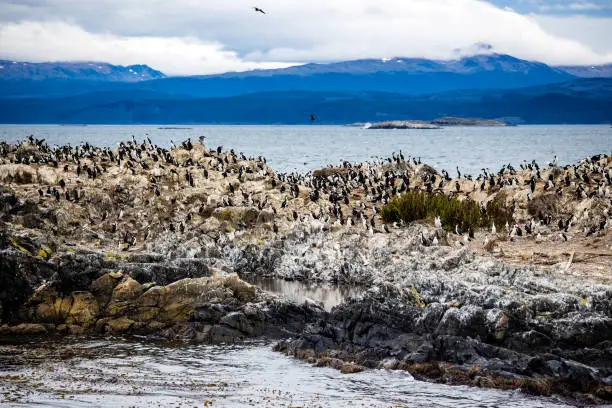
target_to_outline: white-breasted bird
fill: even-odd
[[[441,220],[439,216],[436,216],[434,222],[435,227],[439,229],[440,228],[442,228],[442,225]]]

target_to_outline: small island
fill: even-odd
[[[503,127],[511,125],[503,121],[488,119],[462,118],[456,117],[441,117],[431,121],[413,120],[401,120],[387,121],[372,123],[356,123],[345,125],[352,127],[361,127],[365,129],[441,129],[442,127],[453,126]]]
[[[440,126],[426,122],[422,121],[384,121],[386,122],[368,123],[362,126],[367,129],[440,129]]]

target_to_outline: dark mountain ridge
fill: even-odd
[[[490,119],[505,117],[516,117],[523,123],[538,124],[566,123],[570,124],[609,123],[612,118],[612,79],[576,79],[568,83],[509,90],[476,90],[426,95],[413,95],[379,92],[325,92],[285,91],[258,93],[219,98],[175,99],[153,98],[148,94],[127,98],[111,92],[68,97],[49,100],[40,98],[0,99],[0,123],[128,124],[310,124],[310,113],[315,112],[318,124],[343,124],[357,122],[375,122],[387,120],[431,120],[443,116]]]
[[[308,112],[317,112],[321,123],[338,124],[369,121],[422,119],[429,120],[442,116],[474,117],[486,119],[514,116],[528,123],[602,123],[612,121],[612,79],[604,78],[581,79],[561,69],[500,54],[487,54],[446,61],[406,58],[356,60],[325,64],[309,64],[280,69],[203,76],[169,77],[146,66],[122,67],[99,63],[67,63],[70,69],[60,63],[38,64],[33,68],[26,64],[14,63],[10,75],[0,68],[0,123],[307,123]]]
[[[512,89],[567,81],[576,77],[541,63],[526,61],[506,55],[491,54],[474,56],[448,61],[439,61],[409,58],[396,58],[388,60],[370,59],[323,64],[309,64],[280,69],[260,70],[203,76],[169,77],[148,80],[123,82],[108,80],[101,81],[97,77],[77,76],[72,77],[50,76],[48,80],[33,79],[26,76],[20,79],[14,76],[7,81],[0,71],[0,89],[3,95],[10,97],[57,97],[104,91],[118,91],[127,92],[142,91],[156,94],[161,98],[201,98],[237,96],[242,94],[279,91],[354,92],[366,91],[399,93],[413,95],[472,89]]]

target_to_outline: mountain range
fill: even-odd
[[[409,58],[371,59],[295,66],[287,68],[201,76],[170,77],[145,65],[120,66],[94,62],[68,63],[31,63],[0,61],[0,123],[243,123],[256,124],[279,123],[310,123],[310,112],[317,114],[317,123],[336,124],[367,121],[417,119],[430,120],[440,116],[476,117],[488,119],[513,116],[521,123],[609,123],[612,119],[612,65],[554,67],[501,54],[486,54],[445,61]]]
[[[54,79],[59,80],[87,80],[109,82],[134,82],[164,78],[167,76],[159,71],[153,69],[146,65],[136,65],[124,66],[114,65],[102,62],[45,62],[41,63],[23,62],[0,60],[0,80],[4,81],[19,80],[25,80],[42,81]]]

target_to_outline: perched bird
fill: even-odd
[[[509,235],[512,241],[518,234],[518,226],[515,224],[513,227],[513,228]]]
[[[439,229],[440,228],[442,228],[442,225],[441,220],[439,216],[436,216],[434,222],[435,227]]]

